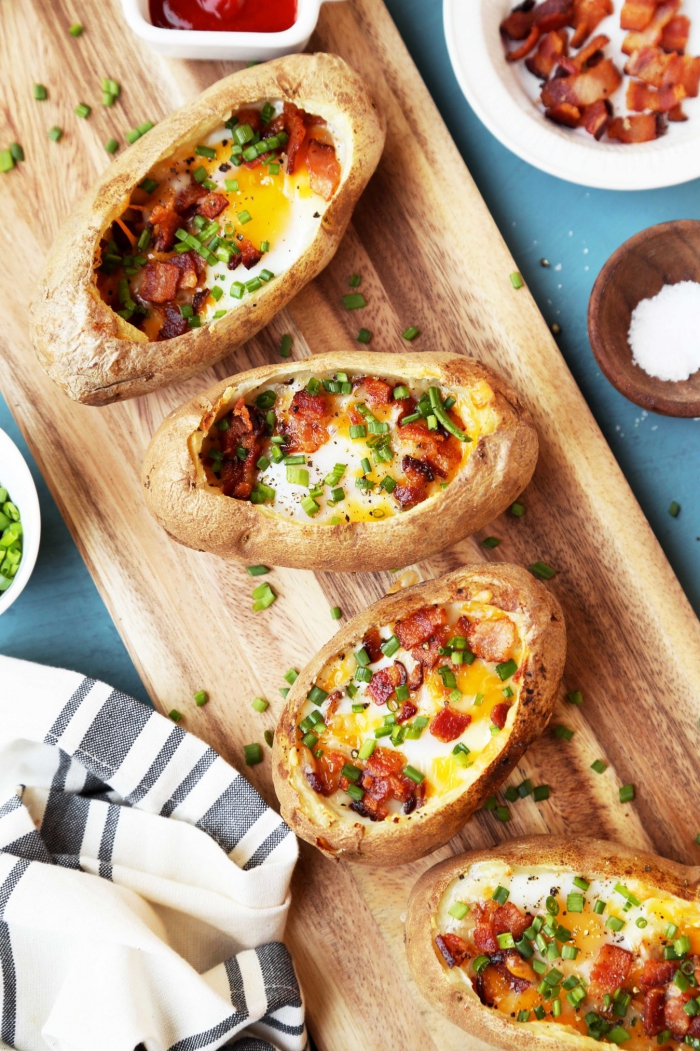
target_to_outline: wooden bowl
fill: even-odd
[[[589,337],[594,354],[605,376],[627,398],[646,409],[665,415],[684,417],[700,417],[700,370],[685,381],[664,381],[651,376],[633,362],[628,336],[632,312],[641,300],[655,296],[665,284],[673,284],[686,280],[700,282],[700,220],[679,220],[653,226],[630,238],[610,257],[597,278],[590,298],[588,316]]]

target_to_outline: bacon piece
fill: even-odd
[[[167,251],[171,249],[175,240],[175,234],[182,224],[182,219],[172,207],[165,207],[157,204],[152,210],[149,221],[153,225],[156,235],[154,246],[157,251]]]
[[[228,205],[228,201],[226,197],[216,192],[208,193],[205,198],[201,200],[197,208],[197,212],[209,220],[213,219],[219,215]]]
[[[221,449],[225,456],[221,472],[221,488],[225,495],[240,499],[247,499],[252,491],[256,476],[257,468],[256,464],[261,455],[265,426],[264,418],[255,406],[245,406],[244,398],[240,397],[228,417],[229,429],[221,433]],[[245,460],[239,459],[236,452],[240,446],[248,451]]]
[[[475,904],[472,909],[475,919],[475,925],[472,936],[476,947],[481,951],[490,955],[498,952],[498,944],[494,930],[494,916],[498,906],[494,901],[486,901]]]
[[[443,648],[449,637],[451,631],[446,627],[438,629],[430,640],[411,650],[411,654],[416,661],[422,666],[429,669],[434,668],[438,661],[445,659],[439,653],[440,648]]]
[[[429,640],[437,630],[446,624],[447,616],[445,610],[437,606],[426,606],[418,609],[404,619],[396,622],[395,631],[404,649],[410,650]]]
[[[625,982],[629,974],[634,958],[630,952],[614,945],[606,944],[601,948],[596,961],[591,971],[591,982],[596,985],[601,994],[612,993]]]
[[[136,290],[142,299],[155,303],[161,304],[174,300],[176,296],[180,274],[179,268],[170,262],[150,262],[141,270],[136,283]]]
[[[660,0],[625,0],[621,11],[620,20],[620,25],[623,30],[641,31],[648,25]]]
[[[571,41],[573,47],[579,47],[605,18],[613,14],[613,0],[574,0],[574,8],[572,17],[568,24],[574,28],[574,34]]]
[[[312,453],[318,450],[328,439],[328,432],[323,422],[327,416],[327,404],[325,394],[312,395],[302,389],[295,394],[290,405],[288,417],[284,425],[284,431],[290,440],[286,447],[289,453],[302,452]]]
[[[406,722],[416,714],[418,710],[417,706],[409,700],[404,702],[399,710],[396,714],[396,721],[400,724]]]
[[[605,99],[614,93],[623,81],[621,75],[611,59],[605,59],[595,66],[579,74],[551,79],[544,86],[541,99],[547,109],[566,103],[580,108],[591,105],[600,99]]]
[[[414,414],[416,409],[416,401],[411,397],[400,400],[399,404],[400,406],[399,413],[397,419],[397,424],[400,424],[406,416]]]
[[[244,238],[236,243],[239,250],[238,254],[233,255],[227,265],[227,269],[234,270],[242,263],[246,269],[251,270],[262,258],[263,253],[254,247],[248,239]]]
[[[330,693],[328,700],[328,706],[324,717],[327,724],[334,717],[336,713],[343,696],[342,692],[339,690],[335,690]]]
[[[683,110],[681,105],[677,105],[667,113],[668,121],[675,122],[685,122],[688,118]]]
[[[329,201],[336,191],[340,183],[341,175],[340,165],[337,158],[335,147],[312,138],[309,142],[306,159],[311,189],[325,200]]]
[[[525,61],[526,67],[534,75],[545,81],[558,63],[561,57],[568,53],[568,32],[564,29],[559,30],[553,30],[540,38],[538,46],[534,55]]]
[[[643,1015],[643,1025],[645,1033],[649,1036],[657,1036],[663,1031],[665,1023],[664,1019],[665,991],[661,988],[651,988],[647,993],[644,1000]]]
[[[569,73],[578,73],[583,71],[587,67],[596,64],[592,62],[593,58],[599,55],[603,57],[603,50],[610,42],[610,38],[604,35],[598,35],[591,40],[574,55],[569,57],[566,62],[565,67]]]
[[[507,718],[508,712],[511,706],[505,703],[498,703],[493,709],[491,713],[491,722],[500,729],[504,728]]]
[[[524,932],[530,924],[530,919],[513,902],[506,902],[505,905],[499,906],[493,915],[493,928],[496,935],[508,932],[512,934],[514,939],[517,941],[521,939]]]
[[[369,628],[365,634],[362,641],[362,646],[367,652],[371,663],[378,661],[384,656],[381,650],[382,638],[379,629],[375,626]]]
[[[517,631],[512,621],[506,617],[498,617],[489,619],[469,621],[467,617],[461,617],[456,626],[457,634],[467,637],[470,650],[478,657],[486,661],[500,663],[506,661],[510,656],[517,637]]]
[[[664,28],[658,45],[666,52],[676,52],[681,55],[683,55],[687,46],[690,30],[690,19],[682,14],[671,19]]]
[[[562,103],[545,110],[545,117],[556,123],[569,127],[574,128],[579,126],[582,116],[581,110],[577,107],[566,103]]]
[[[210,294],[208,287],[201,290],[195,293],[192,300],[192,306],[194,314],[198,314],[208,298]]]
[[[378,803],[383,804],[392,798],[402,802],[408,801],[413,795],[416,787],[415,783],[401,772],[406,765],[406,757],[400,752],[377,747],[365,766],[361,780],[361,784],[368,797]]]
[[[490,1005],[497,1005],[503,997],[512,991],[519,993],[524,992],[531,984],[531,980],[524,980],[516,976],[508,967],[505,961],[505,957],[501,958],[500,955],[494,958],[477,979],[477,991],[483,1003]]]
[[[249,124],[251,128],[254,132],[261,131],[261,116],[260,111],[251,108],[238,111],[235,115],[237,117],[239,125]]]
[[[700,1016],[696,1016],[691,1019],[687,1035],[693,1037],[700,1037]]]
[[[367,687],[367,691],[373,699],[377,705],[384,705],[395,692],[396,687],[406,683],[407,675],[403,664],[397,661],[389,667],[382,669],[374,674]]]
[[[534,20],[534,16],[533,9],[535,5],[535,0],[527,0],[527,2],[521,4],[513,10],[510,14],[500,25],[500,30],[503,36],[514,41],[521,41],[527,38],[532,28]]]
[[[690,989],[683,993],[671,984],[668,989],[664,1006],[664,1028],[669,1029],[676,1040],[683,1041],[688,1032],[690,1024],[690,1017],[684,1012],[684,1006],[694,995],[694,989]]]
[[[322,756],[317,758],[303,745],[303,766],[306,779],[313,791],[326,797],[331,796],[339,787],[342,769],[347,760],[341,753],[324,748]]]
[[[662,135],[665,129],[665,123],[662,114],[645,113],[637,115],[613,118],[608,128],[608,137],[626,144],[640,143],[654,140]]]
[[[393,396],[393,389],[392,385],[382,380],[370,377],[365,377],[361,386],[365,393],[366,399],[370,406],[374,407],[391,403]]]
[[[422,685],[424,676],[422,663],[418,662],[414,666],[410,673],[408,681],[408,686],[410,691],[415,691]]]
[[[207,190],[194,180],[190,185],[178,193],[175,204],[175,211],[182,215],[197,202],[207,195]]]
[[[303,111],[290,102],[284,102],[284,126],[289,139],[286,146],[287,162],[287,174],[293,174],[296,168],[297,158],[306,136],[306,127]]]
[[[630,57],[624,69],[631,76],[637,76],[646,83],[658,88],[681,84],[685,89],[688,97],[696,97],[700,80],[700,57],[696,58],[687,55],[667,54],[660,49],[647,47],[641,49]]]
[[[381,803],[374,800],[369,794],[365,793],[362,799],[352,801],[349,808],[361,816],[375,822],[384,820],[388,814],[388,808]]]
[[[400,773],[406,764],[406,757],[399,751],[378,746],[365,764],[365,771],[371,775],[377,777],[382,777],[387,775]]]
[[[448,967],[461,966],[470,956],[469,948],[466,942],[459,936],[447,933],[436,937],[436,944]]]
[[[205,275],[206,271],[206,265],[201,257],[193,251],[189,251],[172,256],[168,261],[169,264],[178,267],[180,271],[180,276],[178,284],[178,289],[185,289],[189,290],[194,288],[198,285]]]
[[[627,87],[626,102],[627,108],[636,112],[647,111],[667,113],[676,108],[686,96],[685,90],[681,85],[664,87],[658,91],[641,81],[630,80]]]
[[[522,991],[536,980],[535,972],[527,960],[526,960],[517,952],[513,950],[509,950],[504,954],[503,964],[512,977],[510,985],[518,991]],[[517,985],[513,983],[512,979],[516,979]]]
[[[570,19],[574,17],[577,0],[545,0],[533,9],[533,24],[539,28],[540,32],[544,33],[560,29],[567,25],[571,24]]]
[[[448,705],[442,708],[439,713],[430,723],[430,733],[439,740],[446,744],[459,738],[472,721],[471,716],[457,711]]]
[[[158,333],[158,340],[165,340],[170,339],[184,334],[189,331],[189,325],[187,319],[183,317],[178,307],[173,303],[168,303],[165,307],[163,323]]]
[[[537,26],[533,26],[524,42],[517,48],[511,51],[506,54],[506,60],[511,63],[518,61],[526,56],[534,48],[538,41],[540,36],[540,30]]]
[[[664,29],[674,18],[679,8],[681,0],[664,0],[656,8],[649,23],[642,31],[630,31],[623,40],[622,47],[623,53],[630,55],[639,50],[646,47],[656,47],[660,44]]]
[[[451,435],[437,431],[432,432],[427,429],[427,424],[423,421],[417,421],[402,427],[400,433],[403,440],[416,444],[417,450],[423,454],[420,459],[427,461],[433,472],[443,477],[447,476],[450,471],[460,463],[463,452],[463,445],[458,439]],[[448,414],[452,420],[460,429],[464,428],[463,422],[451,409]]]
[[[598,140],[601,139],[612,118],[612,106],[608,100],[600,100],[592,105],[585,108],[582,119],[582,125],[588,133]]]
[[[674,961],[656,960],[645,960],[642,970],[639,981],[640,986],[644,989],[649,989],[653,987],[667,985],[673,978],[676,972],[678,964]]]

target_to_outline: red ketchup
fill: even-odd
[[[289,29],[294,25],[297,15],[297,0],[149,0],[149,13],[152,24],[157,27],[172,29],[274,33]]]

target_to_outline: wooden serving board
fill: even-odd
[[[511,288],[512,261],[381,0],[354,0],[326,8],[313,43],[317,49],[337,51],[368,78],[385,108],[389,126],[386,152],[334,263],[270,327],[221,367],[176,388],[101,410],[73,404],[39,370],[27,337],[27,302],[52,237],[74,201],[109,162],[102,143],[147,119],[157,120],[224,74],[230,64],[164,61],[140,46],[123,25],[117,1],[4,0],[0,8],[0,61],[6,102],[0,113],[0,145],[22,141],[28,160],[1,178],[1,386],[157,707],[184,711],[185,725],[240,767],[243,743],[261,739],[280,709],[284,670],[301,666],[335,629],[328,607],[338,604],[348,617],[383,595],[392,582],[390,574],[346,576],[276,569],[268,578],[280,597],[268,612],[252,615],[252,583],[242,567],[181,548],[155,526],[141,500],[139,469],[146,442],[164,415],[199,388],[235,371],[277,360],[281,334],[294,333],[294,356],[353,347],[360,324],[374,331],[373,349],[402,351],[401,331],[412,323],[422,328],[414,348],[458,351],[481,357],[510,377],[529,402],[541,435],[541,460],[525,497],[526,517],[505,516],[488,527],[503,543],[491,553],[473,539],[418,568],[425,578],[486,557],[528,565],[541,558],[559,570],[551,585],[565,609],[570,637],[565,688],[584,690],[585,703],[579,710],[562,700],[555,719],[577,731],[569,744],[547,735],[530,749],[511,781],[527,778],[553,786],[549,802],[518,801],[506,826],[485,812],[471,820],[460,837],[428,860],[398,869],[378,870],[332,863],[305,846],[296,876],[288,937],[306,994],[310,1029],[321,1051],[447,1051],[484,1047],[438,1016],[421,998],[409,977],[404,955],[402,920],[410,887],[425,867],[453,851],[484,846],[523,833],[599,834],[697,864],[697,734],[700,627],[527,290]],[[352,272],[362,273],[366,310],[346,313],[340,301]],[[112,76],[123,85],[122,99],[112,111],[99,106],[101,77]],[[268,750],[265,763],[249,770],[250,780],[273,802]],[[638,790],[634,804],[620,805],[617,787],[631,781]],[[202,687],[211,694],[209,706],[197,710],[191,696]],[[46,140],[46,130],[55,123],[66,130],[59,145]],[[264,717],[249,706],[256,694],[272,701]],[[79,100],[95,107],[87,122],[72,114]],[[49,101],[33,101],[32,82],[48,85]],[[66,30],[77,17],[87,28],[77,41]],[[603,776],[588,769],[597,757],[610,764]]]

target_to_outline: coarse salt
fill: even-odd
[[[628,337],[634,362],[650,376],[667,381],[684,381],[700,369],[700,283],[692,281],[682,281],[671,285],[665,285],[656,296],[641,300],[632,313]]]

